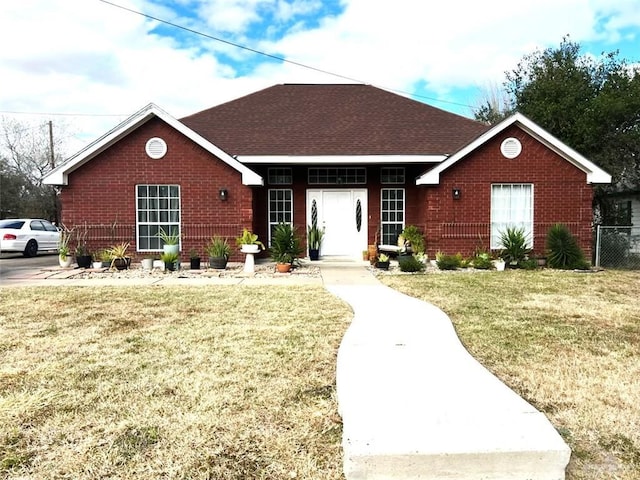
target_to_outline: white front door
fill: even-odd
[[[363,250],[367,249],[367,229],[368,225],[367,198],[367,189],[332,189],[330,190],[307,190],[307,224],[311,226],[315,201],[315,211],[317,215],[317,226],[324,229],[324,235],[320,251],[320,256],[344,256],[354,258],[361,258]]]

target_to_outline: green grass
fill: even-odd
[[[503,272],[461,272],[404,276],[380,276],[384,283],[412,296],[434,303],[449,314],[461,339],[472,355],[521,395],[546,414],[571,447],[573,452],[567,475],[569,480],[604,479],[632,480],[640,478],[640,308],[638,298],[640,287],[640,272],[602,272],[591,274],[547,270],[539,271],[512,270]]]
[[[0,477],[7,479],[93,479],[97,478],[236,479],[342,478],[341,429],[335,398],[335,354],[352,315],[348,307],[319,287],[157,287],[7,288],[1,290],[0,320]]]

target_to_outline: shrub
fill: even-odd
[[[515,266],[519,266],[522,261],[526,260],[531,250],[527,245],[527,239],[523,228],[514,228],[510,227],[500,234],[500,242],[503,248],[501,255],[507,265]]]
[[[538,268],[538,261],[534,258],[530,258],[520,262],[518,265],[521,268],[528,270],[534,270]]]
[[[477,269],[492,269],[493,265],[491,257],[488,253],[481,253],[473,258],[471,262],[472,266]]]
[[[452,255],[438,254],[436,261],[438,268],[442,270],[454,270],[460,267],[462,263],[462,257],[460,254]]]
[[[418,272],[423,271],[425,267],[423,263],[419,259],[412,255],[410,256],[402,256],[398,258],[399,267],[402,272]]]
[[[546,241],[547,257],[547,263],[549,267],[559,269],[580,269],[589,268],[584,255],[575,238],[570,232],[566,226],[562,224],[555,224],[548,232]]]

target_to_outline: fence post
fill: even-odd
[[[597,225],[596,242],[595,268],[596,267],[600,267],[600,253],[601,233],[601,225]]]

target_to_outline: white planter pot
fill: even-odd
[[[163,252],[166,253],[174,253],[178,254],[179,252],[179,245],[166,245],[166,243],[163,247]]]
[[[153,267],[154,260],[152,259],[144,259],[141,261],[142,267],[145,270],[151,270]]]
[[[243,244],[241,247],[241,252],[244,253],[258,253],[260,249],[259,245],[255,244]]]
[[[64,259],[59,256],[59,263],[60,267],[67,268],[69,268],[71,265],[73,261],[72,257],[69,255]]]
[[[505,269],[505,262],[502,260],[494,260],[493,263],[497,271],[504,271]]]
[[[92,268],[95,269],[101,269],[102,267],[102,262],[100,261],[96,261],[92,262]]]
[[[165,265],[163,261],[161,260],[153,260],[152,262],[152,266],[155,270],[156,268],[162,271],[164,271]]]

